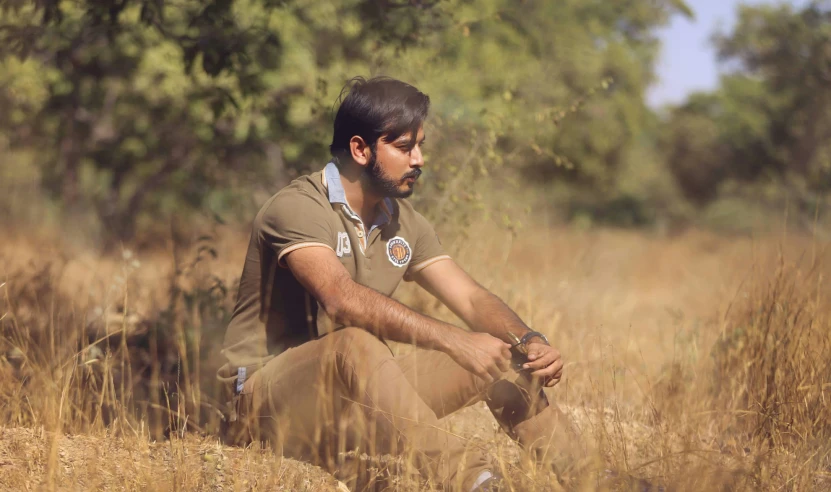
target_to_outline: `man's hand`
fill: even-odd
[[[552,387],[558,383],[562,377],[564,364],[562,360],[560,352],[556,349],[546,344],[539,342],[529,342],[527,345],[529,362],[523,365],[523,368],[529,370],[531,376],[541,379],[543,383],[546,387]]]
[[[488,383],[494,382],[502,377],[504,373],[510,369],[510,345],[486,333],[480,333],[460,331],[448,346],[446,353],[456,362],[470,372],[476,375]]]
[[[447,306],[472,329],[478,332],[485,332],[497,337],[496,341],[501,343],[501,339],[506,338],[509,331],[519,332],[530,329],[522,321],[505,303],[477,283],[453,261],[448,259],[436,262],[415,273],[413,279]],[[529,357],[528,368],[530,374],[541,379],[545,385],[551,387],[558,383],[562,376],[563,364],[559,351],[542,343],[530,341],[527,345]],[[444,349],[451,357],[468,370],[478,374],[470,360],[477,357],[460,355],[458,358],[449,353],[452,345]]]

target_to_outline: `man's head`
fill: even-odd
[[[424,138],[423,124],[429,110],[430,98],[411,85],[388,77],[378,77],[367,80],[359,77],[352,80],[345,89],[346,93],[335,117],[333,139],[330,150],[340,167],[352,163],[362,167],[367,183],[377,195],[393,197],[406,197],[412,194],[414,182],[420,176],[423,163],[421,148]]]

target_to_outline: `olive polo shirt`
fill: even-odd
[[[324,170],[295,180],[268,200],[255,217],[240,283],[237,302],[226,333],[222,353],[227,361],[219,370],[218,375],[222,381],[233,382],[241,368],[249,375],[282,351],[343,327],[332,322],[317,301],[295,278],[285,264],[285,254],[308,247],[327,247],[335,253],[354,281],[388,296],[392,295],[402,279],[410,281],[410,276],[434,262],[449,258],[445,253],[431,224],[405,200],[387,198],[380,203],[375,221],[368,227],[348,205],[337,166],[330,162]]]

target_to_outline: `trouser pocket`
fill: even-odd
[[[232,398],[226,405],[226,410],[220,431],[220,436],[224,444],[239,446],[246,446],[253,442],[258,434],[251,424],[252,420],[252,394],[235,394]]]

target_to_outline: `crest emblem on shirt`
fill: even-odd
[[[351,256],[352,249],[350,240],[346,232],[338,232],[336,251],[336,253],[339,258],[345,256]]]
[[[402,267],[408,264],[412,255],[410,246],[403,238],[396,236],[387,241],[387,254],[388,258],[392,264],[398,267]]]

